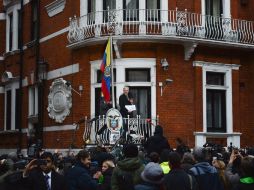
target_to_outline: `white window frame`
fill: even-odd
[[[29,89],[29,116],[34,116],[38,115],[38,86],[30,86]]]
[[[195,146],[202,146],[205,144],[206,140],[207,137],[220,138],[227,138],[227,146],[229,146],[231,142],[232,142],[234,146],[240,147],[240,137],[241,133],[237,132],[233,132],[233,112],[232,103],[233,105],[232,98],[232,70],[239,70],[240,65],[234,64],[213,63],[209,62],[199,61],[194,61],[192,66],[198,67],[202,67],[202,75],[203,105],[203,131],[194,131],[195,139]],[[225,73],[225,76],[224,87],[219,87],[225,89],[226,89],[226,122],[226,133],[222,132],[221,133],[215,132],[207,132],[206,113],[206,88],[210,89],[215,87],[217,85],[206,85],[206,72],[220,72]]]
[[[122,59],[114,59],[114,61],[116,72],[116,80],[115,84],[116,90],[116,95],[117,101],[116,99],[117,104],[119,104],[118,100],[119,96],[123,93],[122,90],[124,86],[144,86],[151,87],[151,118],[156,118],[156,59],[154,58],[124,58]],[[150,82],[125,82],[126,77],[125,74],[125,70],[128,68],[149,68],[150,70]],[[91,67],[91,106],[91,117],[92,119],[95,115],[95,104],[94,106],[95,98],[95,88],[101,87],[101,83],[97,83],[97,72],[100,68],[101,62],[101,60],[90,61]]]
[[[9,16],[6,17],[6,52],[8,52],[18,50],[18,19],[18,11],[21,8],[20,3],[14,5],[9,7],[6,12],[6,15],[8,15],[12,14],[13,15],[12,20],[13,18],[12,27],[13,27],[12,30],[13,31],[12,36],[12,49],[9,49],[9,45],[10,27],[10,21]]]
[[[233,119],[232,114],[233,116],[232,107],[232,70],[227,68],[228,67],[211,65],[207,65],[205,66],[204,66],[202,71],[203,89],[203,132],[207,132],[207,89],[220,90],[225,90],[225,95],[226,95],[225,99],[226,107],[226,132],[228,133],[232,133],[233,131]],[[206,76],[207,72],[223,73],[224,75],[224,86],[210,85],[206,84],[207,80]]]
[[[5,86],[4,92],[5,90],[5,96],[4,94],[5,99],[4,106],[5,106],[4,111],[5,109],[4,116],[5,120],[4,121],[4,129],[6,132],[6,126],[7,110],[7,106],[11,106],[11,130],[15,130],[15,121],[16,113],[17,113],[15,109],[16,101],[16,89],[20,88],[19,87],[19,83],[16,81],[17,82],[13,82]],[[11,105],[7,105],[7,91],[10,90],[11,90]]]

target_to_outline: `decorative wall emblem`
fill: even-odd
[[[70,114],[70,109],[72,106],[72,100],[71,85],[67,85],[67,81],[62,78],[60,78],[55,80],[54,80],[51,86],[50,87],[50,92],[48,96],[48,107],[47,109],[49,113],[49,117],[55,120],[55,122],[62,123],[66,117],[67,116]]]
[[[109,109],[106,115],[106,121],[107,127],[108,127],[110,131],[120,131],[121,127],[122,129],[123,121],[122,116],[120,112],[116,109],[113,108]]]

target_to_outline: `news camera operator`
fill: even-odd
[[[55,171],[54,160],[52,153],[48,152],[44,152],[40,157],[40,159],[33,159],[25,168],[23,172],[23,184],[27,189],[32,190],[67,190],[64,178],[63,176],[59,174]]]

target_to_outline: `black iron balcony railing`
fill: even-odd
[[[158,117],[155,119],[144,119],[139,116],[138,116],[134,118],[123,118],[123,125],[120,131],[120,136],[127,141],[129,137],[130,138],[132,143],[140,144],[142,141],[151,136],[152,136],[156,125],[158,124]],[[88,144],[112,144],[110,137],[112,130],[110,130],[106,125],[106,129],[104,126],[106,123],[106,117],[104,116],[99,116],[98,118],[90,120],[86,119],[85,123],[85,127],[83,135],[83,140]]]
[[[223,41],[235,45],[250,46],[254,45],[254,31],[253,22],[244,20],[211,16],[192,13],[186,11],[170,10],[163,10],[153,9],[147,10],[139,9],[137,10],[109,10],[90,13],[79,18],[75,16],[70,19],[68,38],[70,45],[84,41],[91,38],[107,36],[111,35],[118,36],[145,36],[176,37],[189,38],[204,41]]]

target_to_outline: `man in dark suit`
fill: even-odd
[[[65,182],[64,177],[56,172],[55,173],[54,166],[54,158],[51,152],[44,152],[40,157],[40,159],[34,159],[28,164],[23,172],[23,183],[26,188],[30,190],[67,190]]]
[[[132,116],[132,112],[129,112],[126,108],[125,106],[128,105],[132,105],[133,101],[133,97],[131,93],[129,93],[129,87],[124,87],[123,89],[123,93],[119,98],[120,112],[123,118],[127,118],[127,117],[129,114],[131,118]]]

